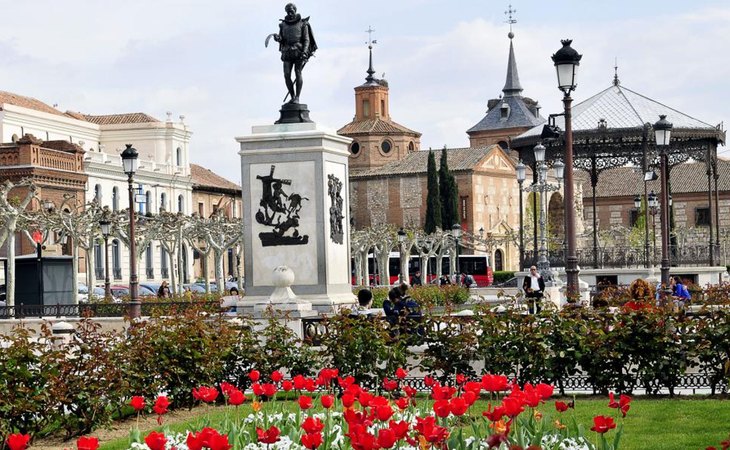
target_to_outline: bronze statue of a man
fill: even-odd
[[[285,81],[288,93],[291,98],[289,103],[298,104],[303,84],[302,71],[309,58],[313,55],[317,48],[309,22],[309,17],[303,18],[297,12],[297,7],[292,3],[285,5],[286,17],[280,21],[278,34],[273,35],[274,40],[279,42]],[[292,79],[292,68],[294,72],[294,79]]]

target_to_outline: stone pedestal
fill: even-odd
[[[276,124],[312,123],[309,117],[309,111],[306,104],[292,103],[284,103],[280,110],[280,117]]]
[[[351,290],[349,223],[348,147],[351,140],[320,128],[314,123],[283,123],[274,125],[253,127],[251,135],[239,137],[242,173],[245,282],[246,295],[238,304],[240,310],[246,311],[269,302],[276,288],[273,270],[280,266],[287,266],[296,275],[290,290],[297,300],[274,302],[283,309],[286,303],[291,304],[292,310],[299,310],[297,302],[309,302],[314,310],[321,312],[332,312],[341,306],[355,304],[355,298]],[[287,297],[290,293],[281,291],[277,295]]]

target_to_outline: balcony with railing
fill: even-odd
[[[122,278],[122,269],[120,268],[113,268],[113,276],[115,280],[121,280]]]
[[[148,280],[150,280],[154,279],[154,268],[146,268],[146,276]]]
[[[163,278],[169,278],[169,269],[167,268],[161,268],[160,270],[162,279]]]
[[[95,278],[98,280],[103,280],[105,277],[105,271],[103,267],[95,267],[94,272],[95,270]]]

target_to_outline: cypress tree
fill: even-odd
[[[425,233],[430,234],[436,231],[436,228],[441,225],[441,201],[438,176],[434,153],[430,149],[429,152],[427,170],[427,205],[424,228]]]
[[[439,183],[441,198],[441,217],[442,229],[446,230],[450,230],[453,225],[460,222],[458,212],[458,189],[454,177],[449,170],[447,158],[447,150],[444,146],[441,155],[439,173]]]

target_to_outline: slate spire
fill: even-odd
[[[521,96],[522,89],[519,78],[514,52],[513,41],[514,34],[511,30],[508,34],[510,41],[510,45],[508,63],[506,80],[503,91],[505,97],[517,97]]]

